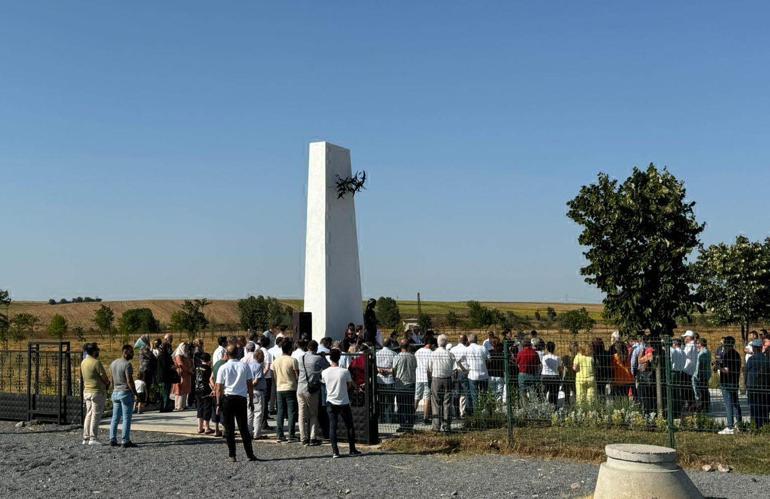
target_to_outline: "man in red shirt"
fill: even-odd
[[[518,377],[519,393],[522,400],[535,397],[534,388],[538,381],[538,374],[540,367],[540,358],[537,352],[532,347],[532,343],[530,339],[525,339],[523,342],[523,348],[518,354],[516,359],[519,372]]]

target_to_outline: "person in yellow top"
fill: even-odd
[[[576,395],[576,403],[581,404],[592,403],[596,395],[596,390],[594,372],[594,360],[589,351],[585,346],[579,346],[579,352],[575,356],[573,362],[573,370],[575,371]]]
[[[102,417],[106,400],[107,389],[110,383],[105,368],[98,358],[100,350],[97,343],[87,343],[84,348],[86,355],[80,365],[82,381],[84,386],[83,397],[86,412],[83,425],[83,445],[101,445],[97,438],[99,427],[99,423]]]
[[[277,405],[276,430],[278,441],[284,443],[289,440],[296,440],[295,432],[297,419],[297,394],[299,366],[297,359],[292,357],[293,341],[285,337],[281,345],[282,355],[273,361],[272,365],[276,385]],[[289,435],[288,439],[284,436],[283,425],[284,417],[288,411],[288,417]]]

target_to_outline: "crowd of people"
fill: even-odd
[[[226,439],[230,458],[235,460],[235,431],[237,426],[248,460],[256,460],[251,441],[265,438],[264,431],[271,430],[268,421],[274,416],[277,441],[283,443],[299,442],[307,446],[318,446],[324,438],[331,442],[333,459],[340,456],[337,435],[339,418],[345,423],[350,456],[360,454],[355,445],[355,431],[350,401],[364,381],[358,372],[354,383],[355,366],[341,367],[340,341],[332,345],[330,337],[319,342],[302,338],[296,340],[285,334],[285,328],[279,332],[269,331],[236,337],[219,336],[214,353],[205,352],[203,341],[181,342],[173,349],[173,337],[170,333],[152,343],[144,335],[133,345],[123,345],[121,357],[109,365],[110,376],[99,359],[100,349],[96,343],[86,343],[81,364],[86,412],[82,444],[102,445],[98,439],[99,423],[111,385],[113,410],[109,438],[110,446],[136,447],[130,438],[132,414],[144,412],[149,402],[157,404],[159,412],[182,411],[194,408],[197,412],[198,433]],[[135,377],[131,361],[135,351],[139,351],[139,367]],[[117,431],[122,422],[122,432],[119,440]]]
[[[536,331],[514,337],[506,330],[499,336],[492,331],[480,345],[475,334],[461,335],[457,344],[451,345],[445,335],[435,338],[430,333],[416,342],[408,331],[397,350],[395,338],[390,337],[376,354],[381,422],[399,422],[399,431],[410,431],[417,418],[412,411],[422,403],[424,423],[431,423],[434,430],[449,431],[453,418],[464,418],[475,413],[486,400],[505,401],[508,396],[504,379],[507,368],[512,395],[518,405],[539,401],[550,403],[553,409],[618,401],[637,405],[645,416],[653,416],[658,411],[657,376],[666,384],[666,361],[670,369],[672,413],[675,418],[699,413],[709,414],[711,402],[710,384],[712,376],[717,376],[725,407],[726,425],[720,434],[733,434],[736,430],[736,421],[742,421],[738,394],[741,380],[745,384],[752,423],[757,429],[767,424],[770,408],[770,335],[765,330],[750,332],[743,363],[732,336],[725,336],[713,355],[706,339],[689,330],[678,338],[674,338],[666,356],[660,340],[646,333],[623,339],[618,331],[611,334],[608,348],[599,336],[587,343],[571,342],[565,352],[558,352],[555,343],[542,340]],[[415,404],[407,403],[414,395]]]
[[[488,333],[483,342],[474,334],[461,334],[453,346],[446,335],[412,330],[384,338],[381,332],[367,332],[366,327],[349,324],[341,340],[292,338],[284,328],[238,336],[219,336],[214,352],[207,352],[201,339],[174,345],[171,333],[151,342],[147,335],[122,348],[122,356],[105,369],[99,360],[98,344],[86,344],[81,365],[86,409],[82,444],[98,445],[98,423],[111,385],[112,415],[109,444],[133,447],[130,436],[132,414],[145,412],[149,404],[157,405],[159,412],[197,410],[198,434],[226,437],[230,457],[235,459],[235,431],[238,427],[248,459],[256,459],[250,441],[266,438],[265,432],[275,429],[277,442],[318,446],[324,438],[331,441],[334,457],[338,457],[337,434],[339,418],[346,425],[351,454],[357,454],[351,404],[362,397],[367,378],[367,357],[374,357],[380,422],[398,424],[398,432],[411,432],[420,421],[438,431],[451,431],[453,419],[467,418],[485,407],[512,397],[518,405],[539,401],[557,408],[622,400],[637,404],[646,415],[657,412],[656,377],[666,372],[655,368],[663,349],[646,334],[624,339],[615,331],[607,347],[598,336],[588,344],[571,343],[566,352],[558,352],[555,343],[541,339],[536,331],[519,335]],[[720,433],[733,434],[742,415],[737,393],[743,370],[752,421],[759,428],[767,422],[770,384],[770,336],[765,330],[751,333],[743,362],[732,337],[726,336],[713,355],[705,338],[690,330],[672,342],[669,352],[673,415],[710,411],[710,376],[717,373],[725,404],[727,425]],[[136,377],[131,363],[136,351],[139,359]],[[120,441],[116,433],[121,422],[123,427]]]

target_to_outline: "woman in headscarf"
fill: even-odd
[[[144,335],[139,338],[135,344],[134,349],[139,352],[139,359],[140,361],[139,372],[149,391],[150,387],[154,387],[158,361],[156,357],[152,352],[150,340],[147,335]]]
[[[182,411],[186,409],[187,405],[187,396],[191,393],[193,369],[193,363],[190,354],[189,345],[185,342],[181,342],[176,349],[173,355],[173,361],[180,378],[180,382],[173,385],[172,392],[175,397],[175,411]]]

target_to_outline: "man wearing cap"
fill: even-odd
[[[237,422],[238,428],[248,460],[257,461],[252,449],[252,440],[248,428],[247,407],[253,410],[253,394],[252,373],[248,366],[237,359],[236,352],[236,346],[231,344],[227,346],[225,357],[228,361],[218,369],[216,377],[216,389],[217,399],[222,411],[230,460],[236,463],[235,428],[235,422]]]
[[[764,355],[760,355],[762,350],[762,340],[758,339],[754,339],[749,343],[753,353],[746,363],[745,370],[746,384],[751,418],[758,430],[767,423],[768,417],[768,390],[770,390],[770,359]]]
[[[695,373],[697,365],[698,350],[696,344],[696,335],[692,330],[688,330],[683,334],[684,346],[682,350],[684,355],[684,366],[681,375],[681,386],[683,387],[681,391],[683,398],[683,404],[690,404],[694,399],[694,393],[690,388],[692,385],[692,377]]]

